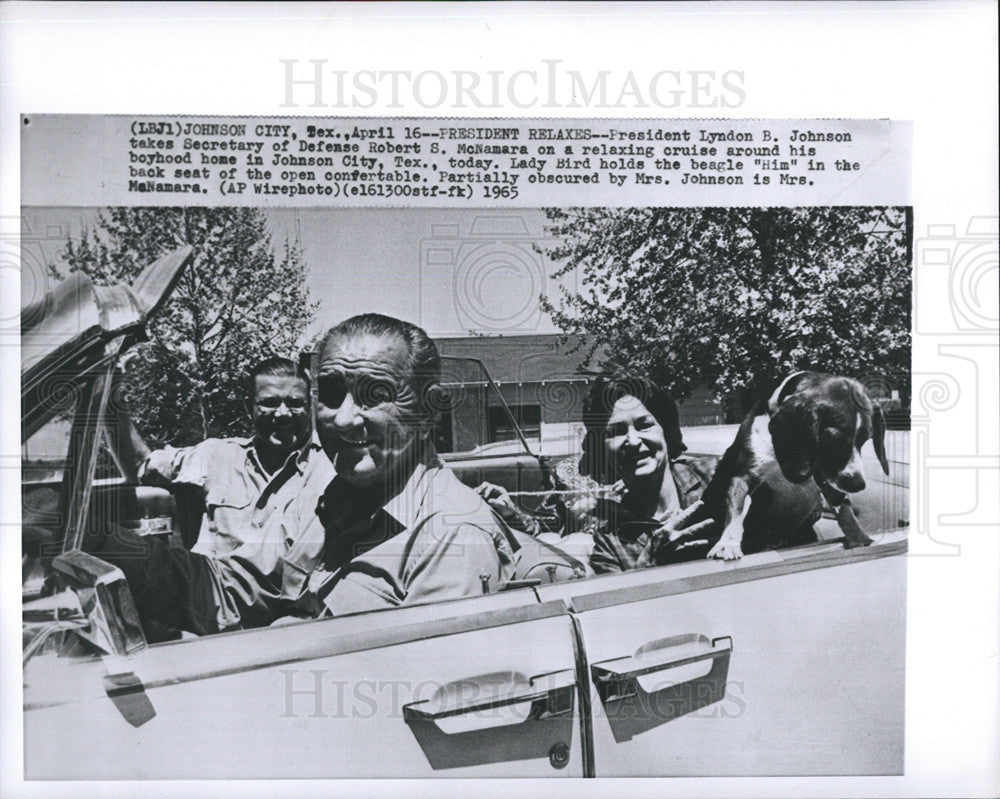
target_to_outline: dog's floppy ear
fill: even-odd
[[[673,460],[679,457],[687,448],[683,441],[678,408],[676,403],[670,394],[663,392],[663,418],[661,422],[664,429],[664,434],[668,452],[668,457]]]
[[[882,408],[876,401],[872,400],[862,385],[855,381],[848,381],[856,407],[860,413],[869,415],[872,429],[871,436],[874,449],[884,473],[889,475],[889,468],[885,448],[886,423]]]
[[[773,415],[781,405],[799,389],[800,385],[805,379],[813,374],[806,371],[800,371],[791,374],[780,384],[775,389],[767,401],[766,406],[767,411]]]
[[[818,447],[819,423],[819,411],[814,398],[800,394],[785,401],[771,418],[769,428],[776,459],[785,478],[793,483],[802,483],[812,475],[814,462]]]
[[[889,467],[885,449],[885,442],[886,424],[882,408],[877,403],[873,403],[872,418],[872,440],[874,448],[880,464],[885,474],[889,475]]]

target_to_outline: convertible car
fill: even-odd
[[[120,525],[184,545],[175,528],[173,499],[165,492],[137,486],[127,412],[115,401],[116,367],[127,347],[143,338],[146,321],[165,303],[190,253],[184,248],[154,263],[132,286],[96,287],[79,274],[56,287],[40,305],[23,312],[23,597],[25,774],[32,779],[606,776],[902,774],[903,769],[905,585],[907,536],[907,443],[904,433],[890,439],[890,477],[870,469],[868,490],[855,503],[875,544],[846,550],[835,527],[820,526],[817,544],[750,555],[735,563],[701,561],[581,579],[547,580],[467,599],[150,644],[121,572],[86,551],[91,535]],[[450,456],[449,464],[469,483],[487,479],[524,492],[538,485],[538,460],[519,444]],[[720,453],[730,432],[686,430],[690,449]]]

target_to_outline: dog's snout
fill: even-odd
[[[794,484],[799,484],[804,482],[812,476],[813,472],[811,467],[807,464],[798,464],[784,465],[778,464],[785,479]]]
[[[848,493],[856,493],[865,489],[866,483],[864,476],[858,472],[850,472],[838,474],[834,482],[839,489]]]

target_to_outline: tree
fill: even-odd
[[[563,332],[591,336],[588,365],[602,344],[609,357],[601,368],[622,364],[644,371],[682,399],[698,385],[711,385],[716,398],[731,405],[776,383],[783,374],[804,368],[876,380],[891,380],[908,392],[910,361],[911,278],[910,265],[911,220],[907,208],[594,208],[545,210],[557,243],[539,249],[560,265],[553,277],[576,274],[579,291],[563,290],[554,303],[542,298],[542,305]]]
[[[278,254],[273,251],[266,221],[260,210],[245,208],[147,208],[111,207],[101,212],[96,228],[84,230],[79,239],[69,238],[63,255],[69,271],[83,271],[98,284],[132,281],[148,264],[184,243],[194,246],[194,255],[169,301],[150,325],[150,341],[136,346],[123,358],[123,396],[138,427],[151,444],[188,445],[212,436],[247,435],[250,422],[246,399],[246,372],[255,362],[273,355],[292,356],[315,311],[305,284],[306,270],[298,244],[286,241]],[[53,265],[54,277],[65,276]]]

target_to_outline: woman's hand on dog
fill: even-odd
[[[702,502],[698,501],[679,513],[673,515],[662,524],[652,535],[643,560],[650,561],[645,565],[657,565],[687,558],[688,550],[707,547],[710,543],[708,534],[714,523],[711,518],[692,523],[691,520],[703,506]]]

